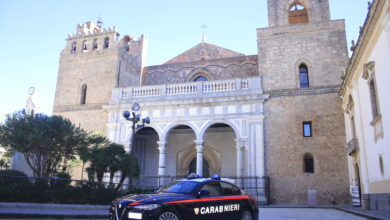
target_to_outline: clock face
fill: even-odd
[[[132,107],[133,112],[134,111],[138,111],[140,109],[140,105],[138,103],[134,103]]]

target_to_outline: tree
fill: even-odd
[[[121,168],[123,162],[123,158],[126,154],[126,152],[123,145],[118,144],[114,143],[110,143],[105,149],[107,155],[108,155],[110,162],[108,166],[108,170],[110,173],[110,184],[112,184],[115,173],[119,171]]]
[[[96,174],[97,181],[101,182],[103,181],[104,173],[109,172],[110,174],[110,183],[112,184],[115,173],[119,171],[121,172],[121,178],[119,183],[116,188],[117,190],[123,185],[124,181],[127,177],[131,178],[135,177],[139,177],[140,171],[137,161],[131,154],[126,153],[123,145],[118,144],[110,142],[103,136],[95,136],[94,140],[96,144],[92,146],[91,152],[88,160],[91,162],[90,167],[86,169],[89,171],[89,177],[92,173]]]
[[[126,153],[122,158],[120,165],[121,177],[121,178],[116,188],[117,191],[123,184],[127,176],[128,177],[130,178],[129,184],[131,183],[131,179],[135,177],[139,177],[140,173],[140,169],[136,158],[130,153]],[[129,187],[130,189],[130,184]]]
[[[78,150],[77,148],[79,157],[82,162],[82,174],[81,179],[83,179],[84,168],[86,163],[92,159],[92,149],[95,148],[101,148],[107,145],[109,142],[107,138],[99,134],[95,134],[93,133],[88,135],[88,136],[83,143],[79,145]],[[89,172],[87,173],[91,173],[92,170],[93,172],[93,167],[90,167]]]
[[[3,170],[3,168],[7,168],[8,166],[8,161],[6,159],[2,158],[0,160],[0,170]]]
[[[45,176],[49,176],[56,170],[63,160],[68,160],[73,159],[77,152],[78,147],[86,137],[86,132],[81,129],[70,122],[71,121],[60,116],[48,116],[44,114],[28,114],[23,110],[7,116],[4,124],[0,124],[0,145],[1,145],[10,150],[22,153],[27,163],[34,173],[34,175],[40,177]]]

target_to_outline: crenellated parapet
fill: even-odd
[[[89,21],[89,22],[82,23],[77,25],[76,33],[70,34],[68,36],[68,40],[74,38],[91,36],[92,35],[108,34],[115,33],[117,32],[116,27],[117,26],[115,26],[104,28],[100,26],[99,25]]]

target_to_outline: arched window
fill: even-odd
[[[87,52],[87,41],[83,41],[82,50],[82,52]]]
[[[304,156],[304,172],[307,173],[314,173],[314,160],[312,155],[308,153],[307,152]]]
[[[86,104],[87,89],[87,85],[85,84],[83,84],[81,89],[80,104],[82,105]]]
[[[127,35],[128,36],[124,36],[120,43],[120,44],[124,49],[124,50],[128,52],[130,47],[131,37]]]
[[[308,18],[308,14],[307,10],[302,4],[297,1],[295,1],[295,2],[291,4],[289,11],[289,23],[290,25],[307,23],[309,22]]]
[[[107,36],[104,40],[104,43],[103,48],[106,49],[109,47],[109,39]]]
[[[207,81],[209,80],[205,77],[203,76],[199,76],[195,78],[194,81],[194,82],[199,81]]]
[[[94,39],[93,44],[93,50],[97,49],[98,47],[98,39]]]
[[[301,64],[299,67],[299,74],[300,84],[300,88],[309,88],[309,80],[308,69],[306,65],[305,64]]]
[[[72,54],[76,53],[77,45],[77,43],[75,42],[72,43],[71,52]]]
[[[128,52],[130,47],[130,41],[128,42],[127,43],[125,46],[126,51]]]

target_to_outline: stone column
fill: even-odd
[[[237,168],[236,173],[237,177],[242,177],[243,175],[243,157],[244,143],[245,142],[240,139],[236,139],[236,148],[237,152],[236,156],[237,160]]]
[[[203,176],[203,159],[204,145],[204,141],[202,140],[195,140],[197,153],[197,158],[196,169],[196,173],[200,175],[201,176]]]
[[[158,145],[159,155],[159,159],[158,176],[159,178],[158,185],[160,188],[160,186],[165,184],[164,178],[165,174],[166,166],[166,142],[164,141],[158,141],[157,143]]]

